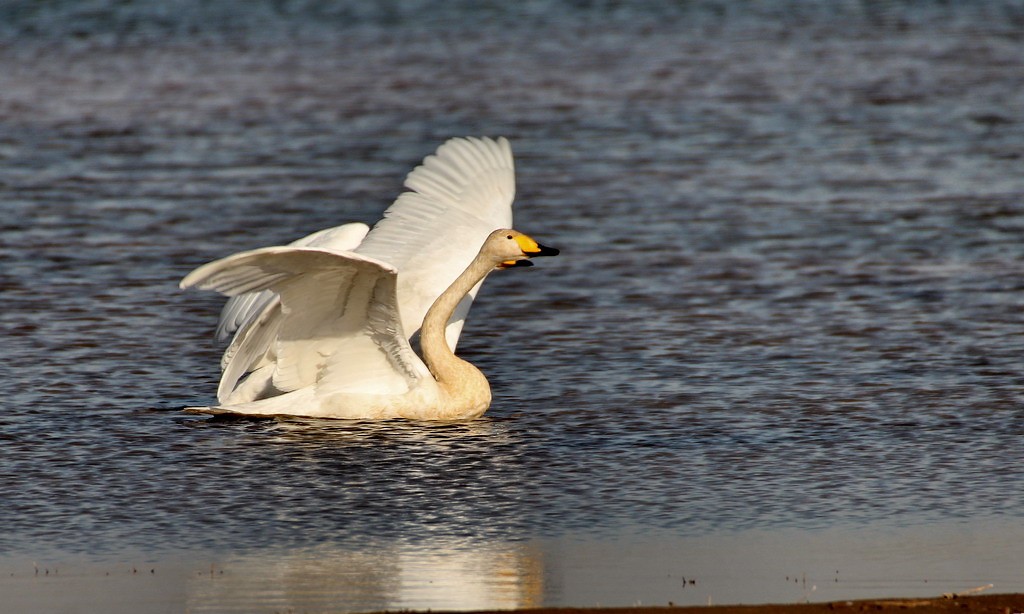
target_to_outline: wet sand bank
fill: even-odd
[[[513,598],[474,577],[409,576],[408,571],[394,570],[392,582],[406,581],[401,587],[358,575],[340,573],[337,567],[302,567],[279,558],[274,566],[282,574],[278,576],[247,566],[240,560],[204,563],[142,562],[126,565],[69,563],[58,567],[40,563],[37,568],[0,567],[0,594],[4,594],[4,607],[16,612],[47,612],[100,611],[112,614],[140,612],[335,612],[413,612],[490,614],[500,612],[530,614],[753,614],[892,611],[907,610],[922,614],[946,612],[990,612],[1004,614],[1024,613],[1024,592],[994,593],[1001,584],[972,586],[961,583],[957,593],[926,593],[877,591],[867,599],[824,598],[808,604],[804,599],[787,600],[768,589],[747,587],[746,598],[708,597],[709,606],[700,601],[660,601],[657,588],[635,586],[631,593],[638,596],[633,606],[602,607],[596,593],[524,596]],[[585,608],[565,604],[588,604]]]
[[[518,614],[779,614],[783,613],[802,614],[820,614],[841,612],[896,611],[911,611],[915,614],[924,614],[958,612],[994,612],[1010,614],[1024,611],[1024,594],[1018,593],[977,595],[925,598],[899,598],[828,602],[824,603],[747,605],[667,607],[589,608],[551,608],[518,610]],[[503,610],[485,610],[473,614],[499,614]]]

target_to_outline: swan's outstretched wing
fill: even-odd
[[[215,334],[218,341],[224,341],[233,333],[244,326],[250,320],[258,316],[273,299],[273,293],[265,291],[257,293],[248,293],[230,298],[223,307]],[[352,251],[359,245],[370,229],[366,224],[356,222],[318,231],[290,243],[291,246],[311,246],[341,251]]]
[[[231,297],[222,310],[216,334],[219,341],[235,333],[221,360],[222,375],[217,394],[220,402],[225,402],[236,387],[240,378],[247,373],[273,362],[273,342],[277,335],[281,320],[280,302],[277,295],[268,289],[257,292],[250,292]],[[350,251],[359,245],[370,228],[363,223],[351,223],[322,230],[292,242],[290,246],[309,246],[338,251]]]
[[[215,290],[229,296],[268,290],[278,295],[280,314],[275,337],[272,342],[276,360],[273,366],[272,385],[282,393],[324,383],[334,392],[377,394],[403,394],[430,373],[412,350],[402,329],[396,302],[396,269],[388,264],[359,254],[306,247],[281,246],[265,248],[237,254],[199,267],[182,280],[181,286]]]
[[[425,314],[434,301],[470,263],[491,231],[512,226],[512,204],[515,193],[514,165],[510,145],[505,138],[456,138],[448,141],[406,177],[405,186],[413,191],[404,193],[384,212],[384,219],[374,226],[355,252],[390,263],[398,269],[398,292],[402,322],[410,336],[418,330]],[[446,331],[448,343],[454,349],[478,286],[460,303]]]

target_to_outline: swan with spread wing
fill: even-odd
[[[441,420],[471,419],[484,413],[492,400],[488,382],[477,368],[453,354],[466,315],[484,277],[495,269],[530,265],[529,258],[559,253],[510,228],[515,185],[511,150],[506,139],[468,138],[449,140],[408,175],[405,184],[411,191],[402,193],[370,232],[364,224],[350,224],[318,232],[287,246],[270,247],[239,253],[199,267],[182,280],[181,288],[212,289],[232,297],[222,312],[218,336],[234,335],[222,359],[223,370],[217,406],[197,409],[203,412],[369,419],[398,417]],[[409,341],[419,332],[421,355],[417,355]]]

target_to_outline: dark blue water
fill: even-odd
[[[0,550],[12,559],[72,555],[112,561],[130,550],[159,558],[199,552],[261,557],[308,548],[372,553],[384,543],[427,553],[438,542],[457,548],[653,534],[684,539],[758,532],[994,527],[1019,544],[1024,495],[1024,281],[1024,11],[1015,3],[763,3],[752,9],[729,3],[663,3],[656,9],[627,4],[548,2],[487,9],[458,3],[187,3],[172,12],[161,2],[11,4],[0,10],[0,309],[6,393],[0,418]],[[509,136],[518,162],[517,228],[563,250],[563,257],[489,278],[459,348],[489,376],[496,399],[484,419],[463,425],[217,420],[181,414],[179,408],[214,400],[219,352],[211,337],[221,299],[177,291],[177,280],[200,263],[240,250],[283,242],[346,221],[373,222],[397,194],[404,174],[450,135]],[[951,548],[969,553],[967,536]]]

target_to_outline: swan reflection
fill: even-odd
[[[337,611],[373,611],[403,609],[435,609],[458,610],[489,609],[516,609],[541,606],[543,594],[544,565],[540,550],[524,544],[454,544],[444,546],[394,545],[355,551],[326,546],[312,549],[287,552],[258,552],[227,559],[215,565],[211,574],[198,574],[188,579],[186,587],[188,611],[303,611],[329,609]]]

